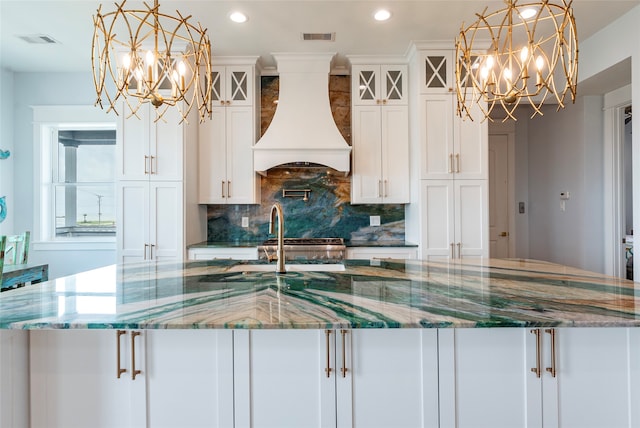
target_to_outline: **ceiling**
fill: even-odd
[[[348,65],[345,55],[405,55],[412,40],[439,40],[450,41],[452,46],[463,22],[472,23],[476,19],[475,14],[488,6],[490,11],[505,8],[504,0],[493,1],[481,0],[277,0],[230,1],[224,0],[160,0],[160,10],[171,15],[178,9],[183,15],[192,14],[194,23],[199,22],[208,29],[213,56],[248,55],[259,55],[264,66],[276,66],[270,52],[337,52],[336,65]],[[91,66],[91,40],[93,32],[92,18],[101,2],[92,0],[0,0],[0,66],[16,72],[52,72],[89,71]],[[579,40],[583,40],[639,4],[640,0],[573,0]],[[335,41],[301,41],[301,32],[335,32]],[[52,45],[29,44],[16,36],[44,34],[60,42]],[[372,19],[373,12],[383,6],[392,12],[392,18],[385,22],[377,22]],[[250,18],[245,24],[235,24],[227,18],[235,9],[243,12]],[[114,1],[103,1],[103,12],[115,10]],[[127,1],[127,8],[143,8],[143,2]]]

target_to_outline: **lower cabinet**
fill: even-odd
[[[47,428],[158,427],[229,427],[233,425],[233,415],[231,399],[233,389],[232,372],[232,332],[224,330],[41,330],[31,331],[31,426]]]
[[[640,385],[640,336],[637,329],[615,328],[534,328],[498,328],[494,329],[440,329],[440,428],[521,427],[597,428],[627,428],[640,426],[640,417],[638,389]]]
[[[437,330],[421,329],[363,329],[359,330],[262,330],[236,331],[234,338],[234,355],[236,375],[235,394],[236,427],[391,427],[438,427]]]
[[[28,342],[29,332],[24,330],[0,330],[0,428],[29,428],[29,387],[27,379],[29,378],[29,365]]]

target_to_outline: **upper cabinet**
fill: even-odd
[[[407,88],[407,75],[408,69],[407,65],[369,64],[353,64],[352,69],[352,175],[351,204],[398,204],[410,202],[409,151],[409,118]]]
[[[254,204],[260,202],[260,179],[254,169],[252,148],[259,136],[260,102],[257,94],[259,73],[256,69],[256,58],[248,59],[252,64],[237,64],[244,59],[227,59],[232,65],[218,65],[213,67],[213,111],[211,120],[200,124],[199,129],[199,180],[198,203],[203,204]]]
[[[352,99],[354,105],[408,105],[407,92],[407,65],[352,65]]]
[[[161,120],[154,121],[155,113],[151,104],[146,104],[138,110],[137,117],[132,115],[127,107],[121,108],[122,112],[118,118],[117,149],[118,163],[118,180],[129,180],[174,181],[183,179],[183,152],[185,123],[180,124],[180,114],[176,108],[168,108]]]
[[[423,94],[434,94],[453,93],[455,88],[454,79],[453,54],[453,50],[430,50],[419,52],[420,69],[420,92]]]
[[[254,103],[254,68],[250,65],[234,65],[230,66],[212,66],[212,98],[213,106],[252,106]]]

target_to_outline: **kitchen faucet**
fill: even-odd
[[[269,233],[272,234],[274,233],[274,228],[275,216],[277,213],[278,219],[278,225],[277,246],[276,255],[277,259],[276,274],[286,273],[285,265],[284,242],[284,217],[281,205],[275,202],[271,209],[269,228]]]

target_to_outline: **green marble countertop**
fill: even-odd
[[[79,328],[130,328],[153,329],[230,328],[413,328],[554,326],[561,327],[618,326],[640,326],[640,288],[633,282],[544,262],[525,260],[465,259],[448,262],[346,260],[344,272],[325,271],[336,266],[317,265],[322,271],[292,271],[280,276],[263,263],[223,260],[170,263],[151,262],[110,266],[38,284],[0,293],[0,329]]]
[[[188,246],[188,249],[201,248],[247,248],[261,246],[264,240],[257,241],[253,240],[246,241],[238,240],[236,241],[206,241],[194,244]],[[374,241],[352,240],[345,240],[345,246],[348,247],[399,247],[417,247],[417,244],[402,240],[382,240]]]

